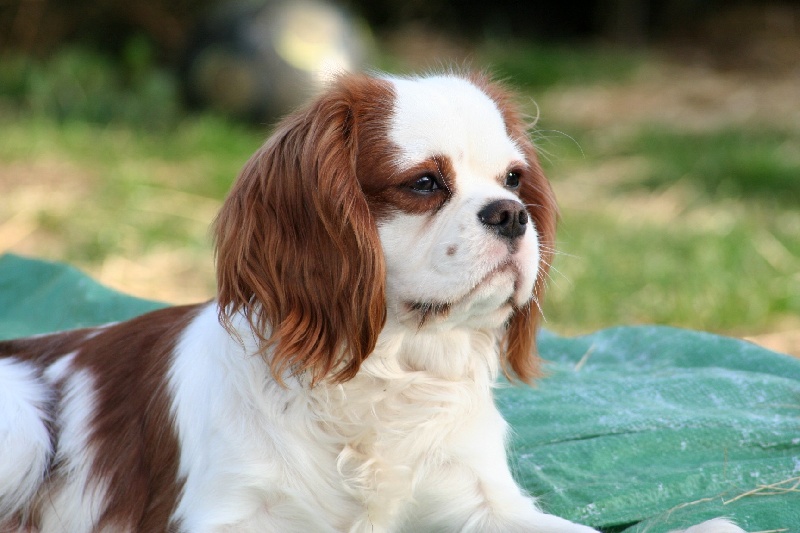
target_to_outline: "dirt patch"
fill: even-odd
[[[131,224],[130,219],[146,216],[183,218],[192,227],[198,227],[196,241],[207,241],[206,247],[177,246],[172,248],[158,246],[143,253],[138,237],[128,238],[124,232],[120,232],[122,252],[105,256],[96,260],[68,261],[104,284],[127,294],[176,304],[196,302],[212,298],[215,292],[213,256],[207,229],[218,208],[218,202],[178,191],[165,189],[149,194],[151,200],[139,206],[141,213],[127,214],[128,219],[106,220],[106,224]],[[66,160],[41,159],[0,164],[0,253],[10,253],[59,261],[70,257],[74,243],[67,237],[77,232],[90,232],[97,227],[72,223],[88,214],[90,205],[97,200],[97,188],[101,182],[94,171]],[[132,227],[127,233],[140,231]]]
[[[744,339],[774,351],[800,357],[800,329],[774,333],[744,337]]]
[[[92,172],[64,160],[43,159],[31,161],[17,161],[0,165],[0,196],[3,200],[0,204],[0,252],[11,251],[22,254],[41,255],[42,250],[49,250],[45,257],[58,257],[63,255],[63,243],[52,239],[47,231],[43,230],[43,217],[59,218],[80,211],[80,203],[90,201],[92,185],[96,179]]]
[[[159,248],[136,258],[113,256],[106,258],[101,265],[89,268],[89,273],[102,283],[121,292],[149,299],[176,304],[187,304],[209,300],[214,297],[215,292],[213,257],[210,250],[191,251],[182,249]]]

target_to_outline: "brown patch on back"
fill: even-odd
[[[45,381],[42,375],[45,368],[65,355],[78,351],[100,328],[84,328],[24,338],[0,341],[0,358],[9,357],[29,362],[36,367],[37,377],[41,382]],[[48,431],[52,450],[56,449],[58,438],[58,421],[56,417],[61,396],[61,383],[55,383],[52,387],[47,409],[48,416],[44,421]],[[51,464],[49,468],[51,472],[57,466]],[[0,532],[5,531],[0,523]],[[22,517],[19,522],[23,523]]]
[[[41,367],[48,366],[64,355],[74,352],[83,346],[86,340],[96,333],[100,328],[85,328],[60,332],[38,336],[0,341],[0,357],[12,357],[31,362]]]
[[[97,410],[92,425],[91,443],[96,447],[92,475],[97,481],[104,480],[109,487],[104,510],[100,516],[98,528],[129,528],[135,531],[168,531],[170,517],[176,507],[182,486],[178,478],[179,444],[172,417],[167,375],[178,337],[200,309],[198,305],[159,310],[108,328],[86,342],[74,361],[75,367],[88,369],[96,379]]]
[[[129,321],[104,327],[68,331],[49,335],[0,342],[0,357],[10,356],[34,362],[44,368],[65,355],[75,353],[70,369],[91,371],[96,383],[96,412],[90,428],[90,440],[94,453],[92,476],[95,482],[105,481],[108,488],[97,528],[118,531],[170,531],[170,518],[177,504],[183,484],[178,478],[179,444],[172,417],[167,375],[176,343],[181,333],[199,310],[199,305],[169,308],[149,313]],[[57,484],[59,472],[56,464],[48,481]]]

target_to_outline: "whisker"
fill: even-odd
[[[538,103],[535,99],[531,97],[530,102],[535,109],[535,115],[523,114],[522,118],[526,123],[526,130],[530,131],[535,129],[541,117],[541,109]]]
[[[554,279],[549,269],[553,267],[549,266],[547,270],[540,265],[537,270],[537,279],[544,277],[547,283],[551,283],[557,287],[560,287],[558,281]]]
[[[561,249],[552,247],[540,246],[540,250],[547,252],[556,256],[560,256],[572,258],[580,259],[580,256],[579,256],[566,252]]]
[[[545,211],[550,211],[554,208],[544,205],[540,204],[528,203],[530,204],[523,204],[526,208],[530,207],[532,208],[541,209]]]
[[[552,273],[558,274],[565,281],[571,286],[574,285],[571,279],[558,269],[556,267],[550,266],[547,275],[549,280],[553,281],[554,285],[559,286],[557,281],[553,278]]]
[[[547,320],[541,305],[536,295],[534,294],[531,299],[533,301],[537,308],[540,316],[542,317],[543,322],[547,323]]]
[[[445,179],[441,170],[441,167],[438,156],[433,156],[433,160],[437,168],[437,172],[441,181],[444,185],[448,192],[448,193],[452,194],[452,192],[449,187],[446,180]]]
[[[539,141],[549,140],[552,137],[542,134],[547,133],[553,133],[566,138],[573,142],[580,152],[583,159],[586,159],[586,155],[580,143],[573,137],[565,132],[558,130],[536,130],[531,133],[532,140],[536,146],[538,152],[542,156],[550,163],[553,163],[554,159],[554,155],[542,145]]]

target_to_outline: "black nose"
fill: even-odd
[[[481,223],[497,233],[502,237],[511,240],[517,239],[525,233],[528,221],[528,216],[523,205],[518,201],[507,199],[493,201],[482,208],[477,215]]]

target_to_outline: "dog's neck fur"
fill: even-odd
[[[286,387],[276,395],[279,385],[269,377],[267,364],[260,362],[246,319],[235,322],[245,351],[238,350],[229,363],[261,367],[257,373],[249,369],[242,374],[257,375],[268,384],[252,385],[268,392],[264,395],[266,412],[254,412],[253,416],[262,416],[268,424],[277,422],[275,398],[282,397],[285,403],[279,407],[281,420],[291,420],[290,426],[313,429],[314,438],[304,444],[316,443],[315,449],[307,448],[309,457],[330,462],[328,485],[345,489],[342,505],[344,509],[358,501],[366,502],[367,514],[363,520],[376,524],[393,522],[406,504],[412,501],[415,481],[425,472],[448,463],[448,450],[469,446],[464,437],[473,433],[469,428],[478,420],[485,421],[494,411],[491,389],[499,370],[497,342],[493,332],[454,328],[433,333],[412,330],[391,320],[386,325],[373,352],[353,379],[340,384],[322,382],[311,388],[305,376],[285,377]]]
[[[497,352],[494,337],[489,333],[455,329],[434,334],[410,331],[406,327],[389,325],[382,332],[375,350],[362,366],[355,378],[339,386],[311,391],[312,396],[323,395],[331,409],[325,411],[330,418],[322,425],[335,433],[341,431],[343,447],[337,458],[337,467],[353,494],[366,503],[370,522],[381,524],[393,522],[405,503],[412,501],[415,481],[427,470],[439,468],[453,458],[449,454],[454,448],[464,445],[460,440],[475,419],[483,419],[493,407],[491,386],[497,373]],[[487,360],[487,354],[494,354],[493,360]]]

